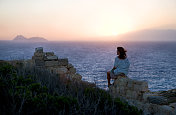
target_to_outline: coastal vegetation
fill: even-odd
[[[126,102],[122,102],[119,98],[115,98],[115,99],[110,96],[108,92],[95,86],[94,84],[83,81],[70,80],[70,79],[62,77],[57,74],[52,74],[47,70],[43,68],[29,67],[31,68],[24,68],[20,62],[16,67],[11,65],[6,62],[2,61],[0,64],[0,114],[41,114],[100,114],[111,114],[116,115],[114,114],[125,115],[140,115],[142,112],[137,109],[136,107],[128,105]]]

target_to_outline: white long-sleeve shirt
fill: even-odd
[[[128,72],[130,64],[127,58],[125,59],[119,59],[118,56],[115,58],[114,67],[117,69],[114,70],[114,74],[117,75],[121,73],[124,73],[126,76],[128,73]]]

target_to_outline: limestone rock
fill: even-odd
[[[52,56],[47,56],[45,59],[45,61],[55,61],[53,60],[57,61],[58,59],[58,57],[54,55]]]
[[[43,47],[37,47],[36,49],[35,47],[35,52],[39,53],[43,53]]]
[[[80,74],[76,73],[76,69],[72,64],[68,63],[68,58],[60,59],[55,55],[54,56],[54,52],[43,52],[43,48],[41,47],[39,47],[35,49],[34,56],[32,56],[32,63],[33,61],[36,66],[41,66],[48,69],[51,73],[58,74],[59,74],[60,77],[64,77],[71,78],[73,80],[78,80],[78,81],[82,79],[82,76]]]
[[[71,75],[71,79],[74,80],[79,81],[83,78],[82,77],[81,75],[77,73],[78,74],[75,74]]]
[[[172,114],[174,110],[173,108],[166,105],[161,106],[159,109],[159,113],[158,111],[159,114],[157,115],[172,115]],[[176,113],[175,112],[175,114],[176,114]],[[173,113],[173,115],[174,115],[174,114]]]
[[[143,81],[141,81],[133,80],[127,77],[119,77],[114,81],[113,86],[114,87],[116,88],[117,93],[120,93],[117,95],[120,95],[127,98],[128,99],[142,100],[143,98],[143,93],[148,91],[148,86],[147,82]]]
[[[42,56],[32,56],[32,60],[43,60],[45,58]]]
[[[148,83],[145,81],[131,80],[133,79],[122,77],[118,77],[114,82],[112,86],[109,87],[109,91],[113,98],[114,97],[120,97],[120,99],[125,99],[128,103],[129,105],[133,105],[137,107],[138,109],[142,109],[143,111],[143,115],[176,115],[176,90],[163,91],[155,92],[150,92],[148,89]],[[168,105],[169,103],[173,103],[169,105]]]
[[[68,71],[69,70],[65,67],[60,67],[56,68],[57,73],[60,74],[66,74]]]
[[[159,92],[159,95],[162,96],[166,97],[167,98],[169,103],[173,103],[176,102],[176,89],[171,89],[171,90]]]
[[[58,66],[58,61],[45,61],[45,66],[47,67],[54,66]]]
[[[73,68],[73,67],[69,69],[69,73],[71,74],[75,74],[76,72],[76,68]]]
[[[176,103],[171,103],[169,106],[176,109]]]
[[[49,69],[51,73],[57,74],[57,68],[51,67],[47,67],[47,69]]]
[[[147,103],[143,106],[142,111],[143,109],[143,115],[151,115],[151,113],[148,108],[149,108],[150,104],[148,103]]]
[[[73,65],[70,63],[69,62],[67,66],[68,70],[69,68],[73,68]]]
[[[44,57],[44,53],[42,52],[34,52],[34,56],[43,57]]]
[[[46,56],[54,56],[54,52],[45,52]]]
[[[149,96],[147,99],[149,103],[162,105],[167,104],[168,104],[167,98],[166,98],[162,96]]]
[[[58,65],[61,66],[68,66],[68,58],[64,58],[66,59],[58,59]]]
[[[35,65],[38,66],[44,66],[45,64],[43,60],[35,59]]]
[[[134,90],[134,85],[133,80],[130,80],[129,78],[127,86],[129,90]]]
[[[148,83],[144,81],[135,81],[134,84],[134,90],[137,91],[148,91]]]
[[[116,86],[123,87],[127,85],[127,82],[129,78],[118,78],[120,79],[116,79],[113,84],[116,88]]]
[[[176,114],[176,103],[171,103],[169,106],[173,108],[172,114]]]
[[[148,102],[148,97],[153,96],[157,96],[159,95],[151,92],[147,92],[143,93],[143,94],[142,98],[144,102]]]

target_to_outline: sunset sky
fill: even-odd
[[[176,0],[0,0],[0,40],[8,40],[13,39],[17,35],[21,34],[28,38],[34,36],[38,36],[43,37],[49,40],[60,40],[64,41],[73,40],[95,40],[95,38],[102,40],[112,40],[111,37],[107,38],[104,37],[111,36],[116,36],[127,32],[139,30],[144,29],[156,28],[163,29],[176,29]]]

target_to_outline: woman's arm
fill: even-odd
[[[116,69],[118,66],[118,57],[116,57],[114,62],[114,66],[113,69]]]

